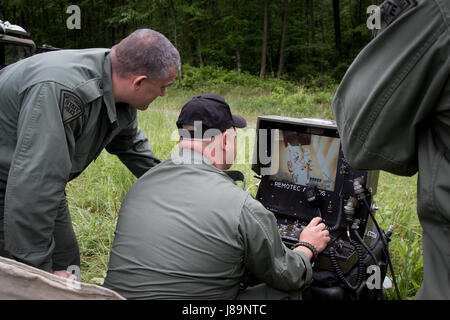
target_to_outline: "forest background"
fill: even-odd
[[[307,82],[312,79],[333,80],[338,82],[353,59],[371,39],[371,31],[367,26],[367,8],[377,2],[372,0],[152,0],[86,0],[82,1],[52,0],[0,0],[0,19],[6,19],[25,28],[38,45],[47,44],[60,48],[110,47],[137,28],[152,28],[166,35],[180,51],[183,63],[196,67],[217,66],[239,72],[247,72],[265,79],[266,75],[298,82]],[[71,4],[80,7],[81,18],[80,29],[69,29],[66,22],[70,16],[66,11]]]

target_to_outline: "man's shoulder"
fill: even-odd
[[[64,50],[45,53],[36,55],[27,59],[17,68],[20,73],[20,67],[27,72],[22,73],[22,80],[21,93],[34,85],[45,82],[52,82],[57,84],[66,90],[79,95],[83,102],[87,103],[94,99],[102,94],[102,74],[104,61],[109,49],[84,49],[80,50]]]
[[[237,202],[244,203],[246,198],[251,196],[234,182],[232,178],[223,171],[216,168],[212,165],[207,163],[182,163],[179,156],[175,155],[163,161],[149,170],[139,179],[144,183],[149,183],[154,185],[155,181],[159,181],[159,187],[172,185],[195,186],[198,190],[202,189],[210,195],[219,195],[224,198],[233,198]]]
[[[264,215],[270,213],[262,204],[262,203],[246,192],[245,191],[246,194],[244,200],[243,206],[246,210],[247,211],[253,214],[253,215],[264,214]]]

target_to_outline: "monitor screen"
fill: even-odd
[[[333,192],[335,190],[340,144],[340,139],[335,137],[324,136],[306,133],[302,133],[285,130],[279,130],[278,135],[278,159],[272,159],[272,164],[277,162],[278,171],[274,174],[270,176],[270,180],[282,182],[286,182],[303,186],[316,186],[317,188]]]

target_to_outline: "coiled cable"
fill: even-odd
[[[331,263],[338,277],[343,284],[350,290],[355,291],[360,287],[364,278],[364,274],[363,253],[361,247],[356,241],[350,239],[350,242],[354,248],[357,253],[358,257],[358,264],[359,266],[358,270],[357,281],[355,285],[353,285],[348,281],[338,263],[336,257],[336,250],[332,247],[330,247],[330,253],[329,251],[330,259]]]

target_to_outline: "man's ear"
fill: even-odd
[[[132,79],[132,84],[133,88],[137,88],[136,89],[141,87],[146,79],[148,79],[148,77],[144,75],[137,75],[139,76],[134,76]]]
[[[227,130],[222,133],[222,143],[224,147],[224,148],[230,143],[234,143],[234,139],[235,137],[232,131],[228,130]],[[232,140],[229,140],[230,139]]]
[[[225,149],[227,145],[228,133],[227,131],[224,131],[221,136],[223,149]]]

